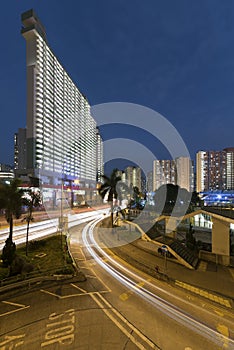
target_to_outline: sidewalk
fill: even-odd
[[[217,293],[228,298],[234,299],[234,268],[220,265],[215,266],[215,264],[203,261],[200,262],[197,270],[191,270],[180,264],[176,259],[172,258],[167,258],[167,274],[171,279],[189,284],[189,285],[198,287],[198,288]],[[135,241],[135,244],[145,250],[155,255],[154,263],[159,266],[159,270],[161,267],[161,271],[164,271],[165,261],[164,257],[158,254],[155,244],[150,242],[145,241],[138,239],[140,240]]]
[[[228,308],[233,308],[234,304],[234,269],[219,265],[216,272],[216,265],[205,262],[200,263],[198,270],[191,270],[182,265],[174,258],[167,258],[166,264],[167,270],[167,275],[169,279],[176,287],[186,289],[188,292],[198,294],[201,296]],[[157,264],[160,272],[164,273],[165,269],[165,259],[157,253],[157,246],[153,243],[149,241],[145,241],[141,239],[136,239],[133,244],[153,255],[147,267],[154,273]],[[70,242],[70,251],[73,258],[79,269],[79,264],[84,258],[80,245],[82,244],[81,239],[76,239],[81,236],[77,234],[77,227],[76,230],[76,234],[74,237],[71,231]],[[78,232],[82,230],[82,225],[78,228]],[[123,245],[126,244],[123,240]]]

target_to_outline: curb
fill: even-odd
[[[228,300],[233,305],[234,300],[229,296],[222,293],[204,288],[198,285],[194,285],[184,281],[177,280],[173,278],[168,276],[168,278],[180,287],[186,289],[191,292],[196,294],[200,294],[200,296],[202,296],[211,300],[213,299],[212,298],[208,297],[212,294],[215,298],[216,297]],[[158,254],[150,249],[151,248],[148,249],[139,245],[136,242],[136,246],[144,251],[149,253],[159,258],[161,258]],[[173,263],[180,265],[184,266],[176,260],[169,258],[167,259]],[[233,306],[229,306],[227,307],[231,307]],[[218,303],[222,304],[221,302]],[[210,295],[208,296],[205,295]]]
[[[178,280],[174,280],[175,285],[181,288],[185,289],[190,292],[199,296],[203,297],[228,308],[233,308],[233,301],[231,298],[215,292],[207,290],[208,289],[201,288]]]
[[[138,261],[136,262],[134,258],[129,263],[133,266],[140,270],[157,279],[163,282],[168,283],[177,288],[184,289],[192,295],[198,296],[213,302],[222,306],[229,309],[232,309],[234,304],[234,300],[229,296],[224,295],[224,294],[201,287],[197,285],[193,285],[183,281],[174,278],[164,273],[156,273],[154,269]],[[115,250],[114,254],[121,257],[121,259],[128,261],[122,254],[120,256]],[[149,253],[151,252],[147,249],[145,249],[140,246],[137,247]],[[156,255],[153,251],[151,255]]]
[[[25,287],[25,285],[28,289],[30,288],[32,284],[37,284],[44,281],[55,281],[69,279],[74,277],[74,275],[53,275],[49,276],[40,276],[28,279],[22,280],[18,282],[15,282],[7,284],[4,286],[0,287],[0,294],[19,288]]]
[[[80,282],[82,282],[88,279],[86,277],[76,264],[74,259],[71,253],[69,238],[67,234],[66,238],[68,250],[70,256],[72,260],[72,265],[74,269],[74,274],[66,274],[68,275],[60,274],[44,275],[33,277],[27,279],[21,280],[15,282],[11,282],[7,283],[3,286],[1,286],[2,281],[0,281],[0,294],[7,292],[14,289],[26,287],[29,290],[32,284],[36,284],[45,281],[54,281],[70,279],[74,277],[79,277]]]
[[[69,233],[66,237],[66,240],[69,254],[72,260],[72,264],[77,273],[80,276],[81,280],[79,281],[83,282],[87,280],[86,276],[85,275],[81,270],[77,264],[75,260],[71,251],[70,238]]]

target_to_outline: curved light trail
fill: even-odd
[[[29,235],[29,241],[42,238],[53,234],[57,232],[58,230],[59,218],[54,218],[56,219],[51,219],[43,221],[30,224]],[[98,217],[103,216],[107,211],[106,209],[98,210],[71,215],[68,215],[68,228],[81,224],[94,219]],[[26,239],[26,224],[14,227],[13,235],[13,239],[16,244],[17,245],[25,243]],[[0,230],[0,250],[2,249],[9,234],[9,229],[8,228]]]
[[[195,319],[190,315],[166,300],[160,297],[148,289],[146,288],[136,288],[136,283],[144,281],[147,286],[167,294],[184,302],[186,300],[182,300],[174,295],[145,280],[116,261],[102,249],[94,238],[94,229],[98,222],[102,220],[102,218],[98,218],[84,226],[82,233],[82,238],[86,248],[90,254],[101,267],[105,269],[108,273],[124,285],[152,304],[153,306],[162,311],[168,316],[193,331],[204,337],[218,346],[223,346],[227,343],[230,347],[234,346],[234,341],[226,336],[218,332],[201,322]],[[103,261],[104,256],[109,261]]]

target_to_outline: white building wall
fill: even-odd
[[[191,192],[192,188],[192,177],[193,179],[192,172],[192,163],[190,158],[188,157],[180,157],[176,158],[176,166],[177,180],[176,182],[179,187],[185,189],[189,192]]]
[[[96,123],[90,113],[90,107],[88,101],[79,90],[51,50],[42,36],[34,29],[22,33],[26,41],[27,47],[27,100],[28,104],[27,113],[27,130],[28,158],[28,167],[41,172],[61,174],[74,178],[92,181],[96,181]]]

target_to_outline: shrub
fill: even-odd
[[[56,271],[55,274],[62,275],[74,274],[74,270],[72,266],[64,266],[64,267]]]
[[[16,255],[15,255],[14,259],[11,264],[10,267],[10,276],[15,276],[13,275],[21,274],[24,266],[25,264],[26,263],[24,258],[20,256]]]
[[[40,249],[41,247],[45,247],[46,244],[46,240],[37,240],[33,241],[30,241],[29,243],[29,247],[31,251]]]
[[[7,239],[3,248],[2,255],[3,266],[6,267],[11,265],[15,257],[16,247],[15,243],[13,242],[8,238]]]

